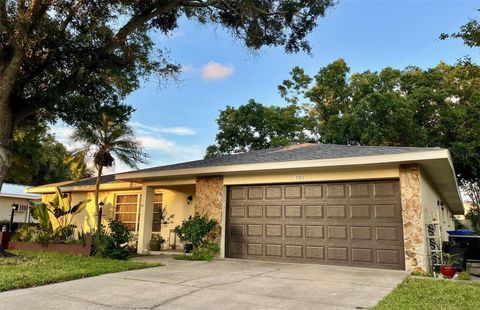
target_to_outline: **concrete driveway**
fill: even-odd
[[[155,268],[118,273],[33,288],[0,293],[0,309],[7,309],[187,309],[340,309],[367,308],[373,306],[401,282],[408,273],[401,271],[396,271],[316,265],[272,263],[232,260],[220,260],[209,262],[174,261],[170,259],[161,260],[166,266]]]

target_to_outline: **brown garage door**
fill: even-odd
[[[227,256],[234,258],[347,265],[394,269],[404,269],[403,239],[399,185],[398,181],[372,181],[366,182],[327,183],[249,186],[233,186],[229,188],[228,199]]]

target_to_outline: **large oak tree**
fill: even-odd
[[[192,19],[204,24],[216,24],[224,27],[251,49],[258,49],[264,46],[284,46],[287,52],[310,51],[306,36],[315,26],[318,18],[324,15],[326,10],[334,4],[333,0],[179,0],[17,0],[0,0],[0,187],[11,161],[11,150],[14,131],[25,123],[49,122],[59,118],[71,124],[97,117],[99,106],[117,106],[124,96],[137,88],[142,77],[155,74],[161,77],[170,77],[180,71],[179,66],[169,60],[164,50],[154,44],[149,36],[153,30],[166,34],[178,27],[181,18]]]

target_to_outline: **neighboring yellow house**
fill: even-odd
[[[15,206],[15,209],[13,223],[25,223],[31,221],[29,210],[29,202],[39,202],[42,195],[25,193],[27,186],[14,184],[4,183],[1,190],[0,195],[0,221],[10,221],[12,209],[12,206]],[[0,226],[0,231],[2,228]]]
[[[425,272],[431,269],[427,236],[427,225],[436,223],[443,239],[447,239],[447,230],[453,229],[453,215],[463,214],[463,203],[457,186],[454,168],[448,150],[436,148],[384,147],[301,144],[288,147],[281,147],[140,170],[102,177],[101,199],[105,203],[104,220],[115,218],[122,221],[138,234],[138,253],[146,253],[152,234],[159,231],[156,215],[160,207],[166,208],[169,214],[174,214],[174,223],[162,228],[161,235],[168,240],[172,229],[188,216],[197,212],[217,219],[221,225],[221,256],[233,258],[370,267]],[[86,212],[75,220],[75,224],[84,231],[96,226],[93,202],[95,178],[82,181],[61,184],[62,191],[72,194],[73,202],[90,199]],[[56,184],[31,188],[28,192],[41,194],[46,202],[54,192]]]

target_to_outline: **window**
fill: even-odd
[[[152,232],[159,233],[161,229],[162,216],[163,198],[163,194],[159,193],[161,194],[155,194],[154,201],[153,215],[152,228]]]
[[[120,221],[128,227],[130,231],[138,231],[138,225],[139,205],[140,195],[136,194],[132,195],[117,195],[115,205],[115,219]]]

